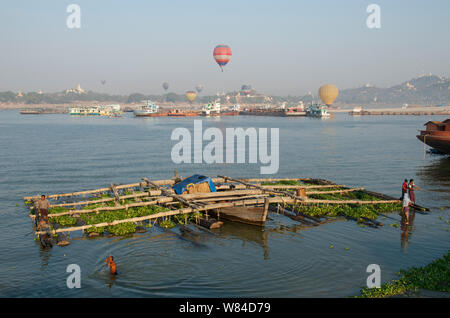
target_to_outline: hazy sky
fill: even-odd
[[[249,83],[261,93],[282,95],[303,95],[310,90],[316,92],[321,84],[331,82],[342,88],[358,87],[367,82],[383,87],[393,85],[426,72],[448,77],[450,73],[450,0],[371,0],[294,0],[290,1],[242,0],[215,1],[211,0],[118,1],[108,0],[45,0],[39,1],[5,0],[1,2],[0,23],[0,90],[45,91],[55,92],[81,84],[82,88],[102,92],[124,94],[135,92],[161,94],[163,81],[169,82],[171,91],[181,93],[194,88],[198,82],[205,86],[203,94],[213,94],[220,90],[238,90],[242,84]],[[212,57],[213,47],[222,43],[231,46],[233,57],[222,73]],[[67,6],[73,3],[81,5],[81,29],[70,29],[66,27]],[[371,2],[381,6],[381,29],[368,29],[366,8]],[[100,80],[107,80],[103,86]]]

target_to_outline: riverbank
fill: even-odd
[[[450,252],[447,252],[444,256],[423,267],[413,267],[407,270],[402,270],[399,272],[400,276],[399,280],[395,280],[389,283],[385,283],[379,288],[363,288],[361,291],[361,296],[356,296],[362,298],[374,298],[397,297],[450,297],[450,286],[449,282],[450,278]]]

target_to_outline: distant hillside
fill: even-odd
[[[380,88],[367,84],[362,87],[350,89],[341,89],[335,104],[412,104],[431,105],[450,104],[450,78],[446,78],[432,75],[425,75],[388,88]],[[77,102],[103,102],[138,103],[147,99],[158,102],[166,101],[172,103],[187,102],[184,94],[169,93],[162,95],[146,95],[139,93],[135,93],[128,95],[112,95],[87,91],[72,89],[61,92],[53,93],[31,92],[26,93],[6,92],[0,92],[0,103],[25,104],[73,104]],[[305,103],[309,103],[312,99],[311,95],[299,96],[267,96],[252,90],[246,95],[242,96],[241,92],[229,92],[219,96],[221,102],[249,104],[277,104],[286,103],[293,106],[301,100]],[[206,103],[219,98],[215,95],[209,96],[197,96],[196,103]]]
[[[359,88],[351,89],[344,89],[340,91],[339,96],[335,103],[405,103],[412,104],[437,105],[445,103],[450,103],[450,78],[446,78],[432,75],[425,75],[397,85],[387,88],[380,88],[368,85]]]

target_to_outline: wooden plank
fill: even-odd
[[[223,176],[218,176],[225,179],[226,180],[228,180],[236,182],[241,183],[250,187],[254,187],[263,191],[278,194],[282,194],[288,196],[292,198],[300,201],[304,200],[304,198],[296,196],[289,192],[284,191],[280,191],[271,189],[264,189],[263,187],[249,183],[235,179],[229,177]]]
[[[82,191],[68,193],[54,194],[47,195],[47,198],[58,198],[68,196],[76,196],[110,191],[109,187],[95,189]],[[238,179],[247,182],[274,182],[286,180],[287,181],[309,181],[314,179],[308,178],[266,178],[268,179],[260,178],[251,178],[247,179]],[[137,187],[141,187],[143,183],[139,182],[138,183],[134,183],[119,185],[116,186],[117,190]],[[165,180],[158,180],[152,181],[158,185],[172,185],[176,182],[172,179],[167,179]],[[218,177],[216,178],[212,178],[213,183],[222,183],[226,180],[222,177]],[[23,200],[31,200],[35,198],[39,198],[41,195],[36,195],[34,196],[25,196]]]
[[[365,189],[363,188],[353,188],[349,189],[340,190],[322,191],[316,191],[306,192],[307,195],[318,194],[329,194],[340,193],[344,193],[356,191],[361,191]]]
[[[335,188],[340,188],[347,187],[344,185],[317,185],[313,186],[303,185],[262,185],[260,186],[264,188],[275,189],[294,189],[303,188],[307,189],[322,188],[332,188],[337,187]]]
[[[50,207],[65,207],[72,206],[85,205],[115,201],[115,198],[105,198],[103,199],[93,200],[74,202],[59,204],[51,204]],[[161,191],[157,190],[153,190],[153,191],[138,193],[137,194],[121,196],[119,197],[120,201],[127,199],[133,198],[137,198],[149,196],[156,196],[161,195]]]
[[[302,200],[302,204],[314,204],[318,203],[333,204],[375,204],[394,203],[398,203],[402,201],[398,200],[386,200],[370,201],[350,200],[331,200],[307,199],[303,201]]]
[[[319,224],[318,223],[306,220],[305,219],[304,217],[295,215],[293,212],[280,206],[277,208],[271,206],[269,209],[274,212],[276,212],[288,217],[295,221],[297,221],[309,226],[316,226]]]
[[[68,196],[75,196],[89,194],[93,194],[97,193],[110,191],[110,187],[104,187],[106,188],[101,188],[90,190],[75,192],[69,193],[55,194],[47,195],[47,198],[56,198]],[[124,189],[138,187],[140,187],[144,184],[140,182],[139,183],[135,183],[120,185],[116,185],[116,189]],[[166,180],[158,180],[152,181],[158,185],[172,185],[175,183],[173,179],[168,179]],[[38,197],[39,199],[40,195],[36,195],[34,196],[25,196],[23,200],[31,200]],[[213,182],[224,182],[224,178],[212,178]]]
[[[112,207],[99,207],[94,209],[78,210],[73,210],[57,213],[49,214],[48,216],[49,218],[61,216],[66,215],[80,214],[91,213],[96,213],[108,211],[115,211],[124,209],[126,210],[130,208],[146,206],[160,204],[172,201],[174,199],[165,197],[161,197],[156,200],[150,201],[148,202],[132,203],[124,205],[120,205]],[[31,218],[35,218],[35,215],[30,215]]]

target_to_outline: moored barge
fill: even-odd
[[[439,152],[445,154],[450,154],[450,118],[441,122],[439,121],[430,121],[425,124],[427,130],[421,130],[419,135],[415,136],[421,141]]]

